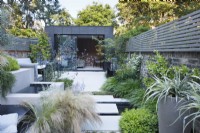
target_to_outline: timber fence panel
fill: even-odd
[[[200,10],[199,10],[173,21],[157,27],[156,28],[143,33],[134,37],[130,38],[128,42],[127,43],[126,51],[129,52],[151,52],[155,50],[164,51],[162,52],[179,51],[179,52],[186,51],[195,52],[199,51],[200,53]]]

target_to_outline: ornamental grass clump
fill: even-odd
[[[35,106],[25,102],[25,106],[32,110],[32,114],[25,117],[24,117],[23,121],[25,122],[32,123],[29,129],[27,129],[28,132],[41,133],[55,132],[56,133],[77,133],[81,132],[81,127],[86,123],[97,124],[101,123],[101,121],[98,115],[95,111],[95,103],[93,99],[87,94],[79,94],[75,95],[70,91],[65,91],[55,92],[55,91],[49,95],[48,94],[43,97],[42,100],[41,104]]]
[[[8,63],[5,65],[4,65],[3,69],[6,71],[14,71],[19,69],[20,67],[17,61],[17,60],[10,56],[6,55],[5,56],[6,60],[7,58]]]

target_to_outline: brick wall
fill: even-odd
[[[168,60],[171,65],[185,65],[191,68],[200,68],[200,52],[164,52],[159,54],[163,55],[163,56]],[[146,63],[147,60],[149,60],[150,56],[156,55],[152,52],[145,52],[143,53],[135,53],[138,54],[142,54],[143,56],[143,58],[141,68],[141,74],[142,76],[146,76],[147,72]]]
[[[30,53],[30,45],[32,44],[36,44],[38,43],[38,39],[36,38],[25,38],[13,37],[11,43],[11,44],[4,46],[2,49],[9,53],[10,55],[18,58],[22,58],[23,56],[23,58],[28,57],[28,56]]]

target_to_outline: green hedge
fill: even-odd
[[[123,114],[122,112],[122,116],[120,120],[120,127],[123,133],[156,133],[157,131],[157,116],[153,114],[147,109],[141,108],[142,109],[138,109],[126,110]]]

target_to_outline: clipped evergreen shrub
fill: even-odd
[[[148,109],[142,108],[141,109],[137,109],[127,110],[123,113],[122,112],[122,116],[120,120],[120,127],[123,133],[156,133],[158,129],[157,126],[157,117],[156,115],[151,113]]]

